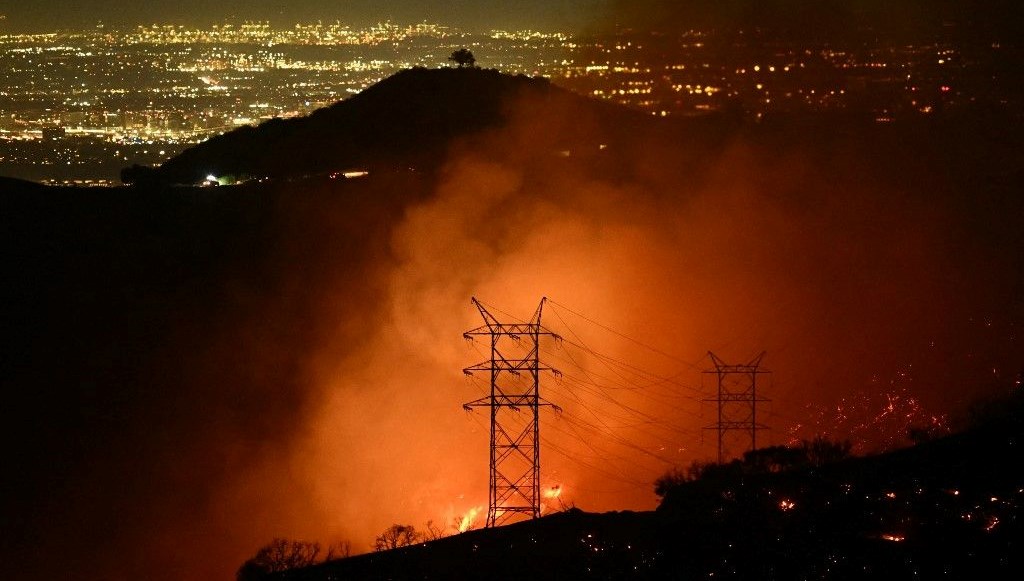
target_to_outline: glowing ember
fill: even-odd
[[[796,506],[794,502],[786,499],[782,499],[779,504],[781,510],[786,511],[792,510]]]
[[[797,424],[790,428],[790,444],[819,435],[839,439],[850,439],[854,445],[854,453],[864,453],[871,449],[893,449],[908,443],[908,435],[915,431],[931,436],[949,433],[949,427],[945,415],[931,413],[924,408],[919,400],[911,394],[907,388],[897,384],[912,382],[909,368],[895,374],[887,383],[894,387],[892,391],[880,393],[873,389],[865,389],[830,406],[808,405],[807,409],[811,418],[808,424]],[[873,383],[885,381],[876,377]]]
[[[881,537],[884,541],[885,540],[892,542],[901,542],[905,540],[905,536],[898,534],[882,534]]]

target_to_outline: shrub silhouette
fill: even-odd
[[[476,60],[472,52],[466,48],[462,48],[453,52],[448,58],[449,61],[453,61],[460,67],[474,67]]]
[[[413,525],[407,525],[393,524],[375,538],[374,551],[383,551],[411,545],[419,542],[420,536]]]

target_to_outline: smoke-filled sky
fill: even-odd
[[[85,579],[229,579],[240,563],[273,537],[352,543],[355,551],[367,551],[374,535],[393,523],[448,525],[487,505],[487,418],[461,408],[487,387],[460,371],[486,358],[486,347],[464,341],[461,333],[482,323],[469,298],[477,295],[504,317],[530,318],[542,296],[550,297],[544,323],[566,339],[543,344],[543,358],[565,376],[544,376],[541,395],[563,407],[561,415],[545,409],[542,484],[561,491],[548,508],[574,505],[590,511],[655,508],[652,483],[664,470],[715,456],[704,429],[713,421],[706,351],[738,364],[767,350],[763,445],[821,433],[857,439],[863,451],[905,441],[906,427],[949,423],[971,400],[1019,381],[1022,359],[1011,324],[1020,320],[1020,240],[1007,178],[985,182],[991,159],[974,157],[968,172],[945,162],[984,145],[985,139],[848,130],[822,125],[749,132],[695,124],[687,134],[651,135],[640,147],[600,150],[602,120],[573,104],[514,102],[507,126],[453,146],[437,179],[373,176],[339,191],[271,186],[270,192],[77,194],[62,198],[28,198],[9,229],[19,274],[5,288],[7,383],[16,395],[3,427],[15,451],[4,507],[16,537],[4,539],[12,578],[52,578],[73,569]],[[593,144],[590,160],[548,155],[567,136]]]
[[[709,368],[708,349],[736,364],[767,350],[764,366],[774,372],[762,395],[773,400],[763,408],[763,445],[821,433],[857,440],[861,452],[906,442],[906,427],[943,426],[971,400],[1022,370],[1004,364],[1021,355],[1009,339],[1011,314],[1000,310],[1017,257],[982,245],[968,233],[950,185],[923,168],[907,167],[904,177],[876,157],[875,143],[818,135],[783,144],[736,137],[709,154],[694,145],[649,141],[624,178],[602,174],[602,161],[562,164],[532,157],[550,145],[536,127],[554,134],[596,131],[599,120],[521,102],[509,126],[470,146],[455,147],[431,196],[407,207],[388,235],[390,261],[380,272],[379,317],[360,330],[355,349],[345,357],[319,362],[313,383],[318,404],[301,422],[308,433],[296,438],[287,469],[311,486],[305,508],[276,523],[289,535],[365,539],[392,522],[449,522],[486,505],[487,413],[462,411],[459,405],[484,395],[487,381],[464,377],[460,369],[487,358],[487,345],[464,342],[460,333],[483,323],[468,299],[477,295],[503,318],[529,319],[542,296],[551,297],[543,321],[565,339],[542,343],[542,358],[565,376],[543,376],[541,394],[564,410],[543,412],[543,486],[562,491],[548,508],[574,504],[588,510],[651,509],[657,503],[649,483],[671,466],[714,457],[713,438],[702,430],[714,421],[714,408],[702,401],[714,388],[700,372]],[[280,470],[273,466],[247,485],[262,489]],[[990,332],[980,343],[964,335]]]

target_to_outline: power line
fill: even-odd
[[[701,371],[699,366],[669,353],[663,350],[627,335],[572,309],[571,308],[552,299],[548,299],[551,304],[568,312],[615,335],[674,361],[684,364],[694,370]]]
[[[571,338],[554,333],[540,324],[545,303],[555,303],[543,298],[533,317],[527,322],[476,298],[472,299],[485,324],[464,334],[467,339],[487,336],[490,340],[489,360],[464,370],[469,376],[482,371],[490,374],[490,383],[474,377],[470,381],[478,388],[489,389],[489,394],[464,406],[468,409],[487,406],[491,411],[490,488],[487,526],[499,525],[520,514],[535,519],[540,513],[540,442],[571,462],[613,480],[638,488],[652,485],[617,473],[611,466],[631,465],[634,475],[652,472],[651,462],[638,461],[638,455],[670,466],[679,464],[672,454],[686,451],[677,438],[697,438],[699,433],[664,420],[657,411],[648,411],[634,401],[623,401],[622,394],[641,394],[654,402],[659,412],[669,408],[698,418],[702,415],[677,404],[680,399],[699,402],[700,389],[679,381],[682,371],[668,377],[590,348],[557,309],[551,310]],[[550,428],[577,443],[590,453],[578,454],[540,434],[538,407],[550,404],[539,398],[540,374],[550,370],[559,380],[554,386],[575,403],[580,413],[562,412]],[[541,337],[552,337],[560,348],[550,355],[579,370],[579,375],[562,373],[539,363]],[[691,368],[696,366],[559,304],[559,308],[628,341]],[[586,367],[573,353],[576,348],[607,369],[603,375]],[[653,447],[640,445],[641,441],[660,443]],[[667,387],[671,386],[691,392],[682,394]],[[529,413],[508,415],[525,407]],[[504,317],[500,322],[492,313]]]
[[[563,337],[560,342],[580,349],[592,355],[606,364],[612,363],[643,377],[653,378],[658,383],[668,383],[695,392],[699,393],[699,389],[679,382],[672,377],[667,377],[657,374],[607,355],[598,352],[590,348],[583,344],[574,342]]]

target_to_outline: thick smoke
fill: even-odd
[[[586,510],[653,509],[653,480],[671,467],[714,457],[713,438],[702,429],[714,421],[706,351],[740,364],[767,350],[764,365],[774,373],[764,385],[763,444],[786,443],[799,425],[811,436],[821,409],[891,388],[918,398],[923,420],[950,412],[1019,372],[1020,350],[1008,341],[1016,256],[991,209],[972,211],[976,201],[925,152],[866,133],[782,127],[735,131],[698,123],[651,135],[608,132],[597,119],[571,106],[521,102],[512,108],[509,126],[458,144],[423,196],[401,179],[376,178],[339,192],[283,192],[233,200],[249,210],[235,227],[251,237],[226,236],[217,252],[236,259],[211,259],[208,240],[185,236],[189,260],[257,265],[175,282],[188,268],[168,263],[154,269],[157,287],[179,289],[169,295],[138,299],[156,314],[172,303],[176,311],[112,336],[146,336],[141,376],[119,377],[137,389],[109,434],[83,447],[83,460],[54,473],[72,484],[48,487],[28,536],[19,542],[40,572],[81,571],[83,578],[229,578],[241,562],[274,536],[331,542],[349,539],[355,551],[368,551],[374,535],[393,523],[450,525],[487,503],[487,416],[460,408],[487,387],[460,370],[487,357],[486,347],[463,341],[461,333],[482,323],[469,298],[482,298],[501,317],[529,318],[545,295],[544,324],[565,339],[543,343],[543,358],[565,376],[544,375],[541,394],[564,409],[543,411],[543,485],[559,495],[547,501],[549,511],[573,504]],[[101,372],[72,360],[66,379]],[[203,204],[176,210],[186,225],[204,212]],[[47,552],[67,556],[46,570]],[[60,534],[40,522],[67,522]]]
[[[870,451],[905,439],[906,426],[928,427],[985,387],[978,362],[965,361],[961,334],[988,305],[988,289],[971,289],[980,270],[997,271],[1009,264],[997,252],[983,269],[965,263],[952,251],[964,236],[949,189],[923,170],[884,158],[863,135],[851,143],[826,135],[737,136],[709,152],[662,140],[640,141],[642,152],[600,148],[596,141],[569,152],[554,149],[575,127],[596,138],[597,119],[551,115],[529,102],[520,103],[511,126],[454,149],[435,191],[427,200],[409,206],[390,236],[392,259],[380,298],[388,315],[367,329],[362,351],[322,371],[323,406],[311,416],[312,431],[294,461],[305,471],[325,512],[302,534],[343,534],[359,545],[393,522],[447,524],[487,502],[487,414],[462,412],[461,403],[483,396],[487,382],[465,378],[459,370],[487,358],[487,346],[464,343],[461,332],[483,323],[468,298],[478,296],[505,318],[529,319],[542,296],[551,297],[544,323],[567,340],[544,343],[544,358],[571,378],[543,377],[542,394],[565,410],[544,412],[543,486],[560,490],[550,509],[572,504],[588,510],[651,509],[656,503],[650,483],[668,468],[714,457],[713,437],[702,429],[713,422],[712,385],[700,371],[709,368],[708,349],[736,364],[764,352],[773,375],[763,389],[764,444],[788,443],[793,434],[857,438],[870,430],[841,433],[811,424],[820,412],[869,391],[917,397],[917,415],[858,447]],[[631,159],[627,167],[606,171],[612,155]],[[862,410],[864,423],[885,410]],[[889,164],[920,174],[908,179]]]

